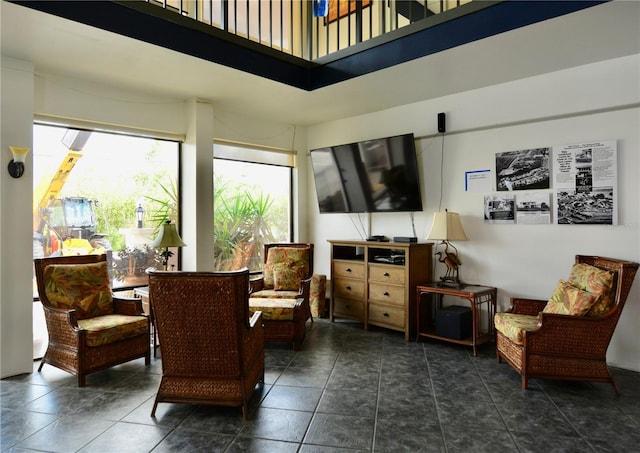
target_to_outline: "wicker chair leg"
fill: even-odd
[[[246,401],[244,401],[242,405],[242,409],[243,419],[246,421],[250,420],[249,419],[249,413],[248,406]]]
[[[524,390],[528,389],[528,380],[524,374],[522,377],[522,389]]]
[[[83,373],[78,373],[77,380],[78,383],[78,387],[85,387],[86,383],[86,375]]]
[[[613,378],[614,377],[610,375],[611,381],[612,386],[613,386],[616,396],[620,396],[621,394],[621,393],[618,387]]]
[[[45,364],[45,359],[43,358],[42,357],[41,362],[38,368],[38,372],[41,372],[42,369],[44,364]]]
[[[158,399],[156,395],[156,398],[155,398],[151,413],[151,417],[154,418],[155,418],[155,414],[157,407],[158,403]]]

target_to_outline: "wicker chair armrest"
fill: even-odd
[[[262,312],[260,311],[255,311],[249,320],[249,326],[252,330],[260,321],[261,324],[262,318]]]
[[[264,289],[264,278],[265,277],[262,276],[255,278],[249,280],[250,287],[249,292],[250,294],[261,290]]]
[[[145,315],[142,307],[142,303],[141,299],[137,298],[131,298],[117,297],[113,296],[114,309],[115,313],[119,314],[135,316]]]
[[[250,366],[250,363],[264,351],[264,328],[262,320],[262,311],[255,311],[249,321],[249,328],[243,330],[243,348],[244,352],[243,356],[244,366],[246,367]]]
[[[49,338],[49,342],[54,342],[60,344],[76,346],[80,341],[80,336],[86,334],[86,331],[78,327],[76,309],[65,309],[47,306],[43,305]]]
[[[525,333],[525,346],[530,353],[556,354],[589,357],[595,354],[605,356],[608,345],[616,323],[616,316],[591,317],[540,313],[538,316],[542,326],[535,331]]]
[[[529,299],[519,298],[511,298],[511,308],[507,312],[518,314],[528,315],[535,316],[542,311],[547,303],[548,302],[545,300]]]
[[[312,277],[307,278],[309,279],[305,279],[301,280],[299,290],[300,297],[302,297],[308,300],[310,296],[310,289]]]
[[[78,329],[76,309],[69,309],[47,306],[43,304],[43,308],[45,315],[48,319],[54,319],[58,322],[65,323],[74,328]]]

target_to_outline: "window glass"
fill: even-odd
[[[158,250],[150,246],[158,231],[158,227],[166,220],[178,221],[178,196],[177,189],[179,142],[99,131],[82,130],[36,123],[34,127],[34,148],[33,257],[87,253],[107,253],[111,266],[114,288],[143,285],[147,282],[145,271],[149,268],[161,268],[161,258]]]
[[[288,166],[214,158],[214,227],[215,241],[214,248],[216,270],[233,270],[246,266],[254,271],[262,269],[263,261],[262,255],[264,243],[275,242],[291,242],[291,185],[292,169]],[[254,149],[253,155],[270,152]]]

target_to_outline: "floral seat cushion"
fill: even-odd
[[[524,332],[536,330],[540,324],[537,316],[526,315],[504,312],[502,313],[496,313],[494,320],[495,328],[506,337],[518,345],[523,345]]]
[[[78,321],[78,326],[83,329],[87,330],[86,342],[87,346],[96,347],[148,333],[148,322],[146,317],[142,316],[134,316],[114,314],[99,316]]]
[[[284,298],[255,298],[253,297],[249,299],[249,309],[252,314],[257,311],[261,311],[264,320],[293,320],[298,300],[294,298],[282,299]]]
[[[285,291],[281,290],[267,289],[254,292],[251,295],[252,298],[280,299],[294,299],[301,296],[298,290],[293,291],[289,290]]]
[[[84,264],[53,264],[46,267],[44,271],[44,276],[46,283],[45,289],[47,297],[53,306],[60,308],[76,310],[77,319],[91,318],[97,316],[113,314],[113,303],[107,261],[98,263]]]

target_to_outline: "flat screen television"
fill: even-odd
[[[420,181],[414,135],[410,133],[396,136],[369,140],[311,150],[311,158],[320,213],[396,212],[422,211]]]

